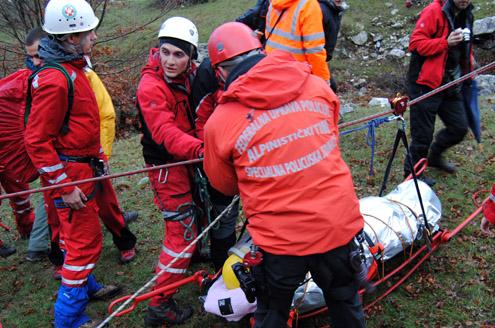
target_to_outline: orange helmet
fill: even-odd
[[[208,51],[211,62],[213,66],[237,56],[255,49],[262,48],[261,43],[257,37],[255,32],[246,25],[238,22],[230,22],[223,24],[214,30],[211,35],[208,42]]]

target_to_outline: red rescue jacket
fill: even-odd
[[[188,97],[190,92],[190,72],[173,81],[166,81],[160,61],[158,48],[152,48],[150,53],[148,62],[142,71],[137,91],[137,100],[142,120],[143,130],[143,155],[147,164],[161,164],[171,160],[184,160],[198,158],[202,147],[202,141],[194,137],[194,126],[192,113],[189,107]]]
[[[231,84],[220,99],[220,104],[206,123],[205,132],[205,154],[204,167],[212,186],[225,194],[230,195],[240,192],[244,212],[249,220],[248,229],[256,245],[273,254],[300,255],[323,253],[349,242],[364,224],[349,169],[341,156],[338,143],[339,100],[322,79],[312,75],[309,65],[294,60],[289,54],[275,51],[263,59]]]
[[[38,170],[50,184],[70,182],[71,180],[59,158],[59,154],[82,157],[102,157],[100,142],[100,128],[99,111],[93,91],[83,69],[86,65],[86,61],[82,59],[61,64],[66,69],[74,84],[74,99],[68,124],[69,132],[63,136],[60,132],[68,107],[68,89],[67,80],[61,72],[55,69],[47,69],[38,73],[34,78],[31,86],[32,104],[31,111],[25,133],[26,148],[33,163]],[[60,188],[60,194],[67,194],[73,191],[74,187]]]

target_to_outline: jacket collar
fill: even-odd
[[[58,62],[56,63],[69,62],[80,61],[84,62],[82,54],[69,53],[63,48],[61,44],[54,39],[52,35],[41,39],[39,46],[39,56],[46,62]]]

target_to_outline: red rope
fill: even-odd
[[[196,160],[191,160],[173,163],[157,166],[142,169],[104,176],[69,182],[70,183],[59,184],[51,186],[34,189],[8,194],[0,195],[0,200],[13,197],[52,190],[63,187],[72,186],[109,179],[137,174],[169,167],[199,163],[203,159],[194,159]],[[415,104],[454,85],[458,84],[482,72],[495,67],[495,61],[463,76],[458,79],[441,86],[409,102],[408,106]],[[382,112],[356,120],[341,124],[337,127],[341,129],[349,126],[368,121],[383,116],[393,114],[393,110]]]
[[[183,165],[187,165],[199,163],[203,161],[203,159],[193,159],[195,160],[190,160],[172,163],[156,166],[141,169],[137,170],[114,174],[86,179],[60,184],[39,188],[27,190],[19,192],[1,195],[0,196],[0,200],[8,198],[20,196],[35,193],[47,191],[64,187],[73,186],[82,184],[87,183],[100,181],[125,176],[133,175],[160,169],[178,166]]]
[[[409,107],[432,96],[449,88],[466,80],[479,74],[484,71],[495,68],[495,61],[494,61],[467,74],[457,79],[439,87],[423,95],[412,100],[408,104]],[[372,120],[373,119],[392,114],[395,111],[391,110],[386,111],[382,112],[376,114],[359,119],[352,121],[340,124],[338,129],[340,129],[354,125]]]

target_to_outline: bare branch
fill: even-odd
[[[163,16],[169,11],[175,7],[177,3],[177,0],[173,0],[175,1],[169,1],[162,9],[158,15],[145,23],[119,35],[112,37],[99,41],[97,41],[97,44],[109,42],[117,39],[122,38],[134,33],[142,30],[149,25],[161,19],[163,19]]]
[[[104,19],[107,7],[108,1],[109,0],[104,0],[103,7],[100,18],[98,28],[97,26],[97,30],[102,23]]]

